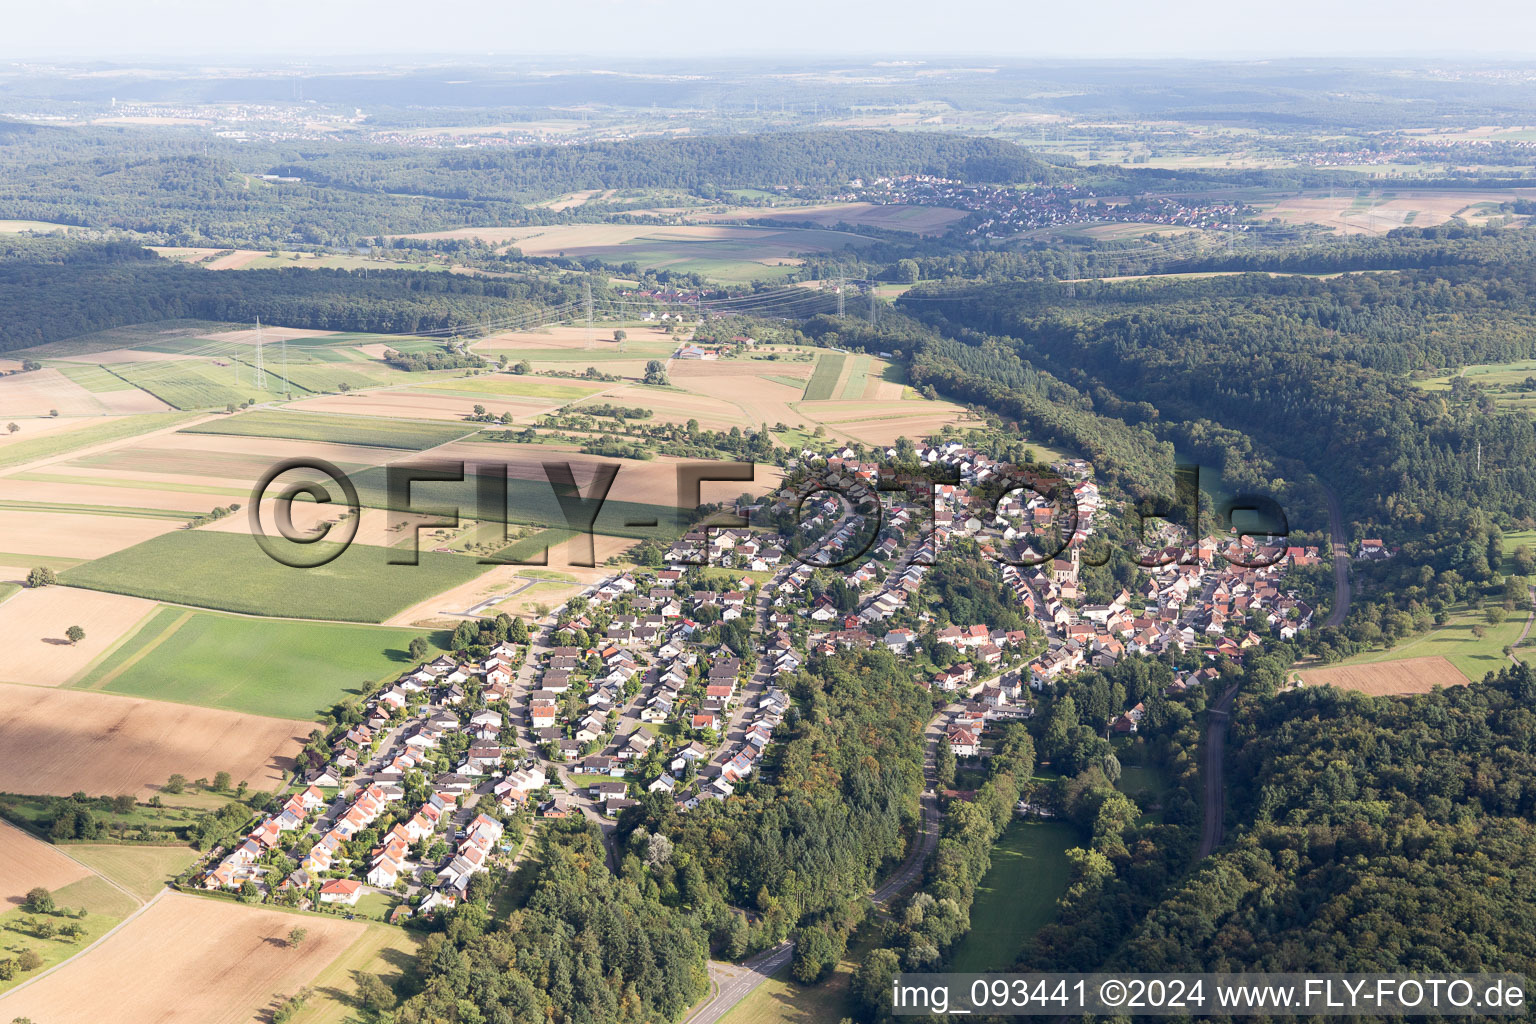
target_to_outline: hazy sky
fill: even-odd
[[[320,54],[585,54],[664,58],[684,71],[690,55],[827,53],[908,55],[973,53],[1027,57],[1250,57],[1254,56],[1432,54],[1536,58],[1536,3],[1531,0],[1271,0],[1107,0],[1043,3],[1038,0],[890,0],[835,3],[822,0],[734,3],[705,0],[319,0],[237,3],[226,0],[4,0],[0,22],[0,58],[161,56],[193,59],[247,55]]]

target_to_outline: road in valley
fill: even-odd
[[[1345,535],[1340,504],[1334,491],[1327,484],[1321,484],[1326,497],[1329,519],[1329,528],[1335,576],[1335,597],[1332,610],[1323,625],[1334,627],[1342,626],[1347,616],[1352,596],[1349,576],[1351,563]]]
[[[1224,832],[1224,747],[1231,709],[1238,687],[1234,684],[1210,706],[1202,768],[1205,779],[1204,820],[1197,859],[1203,859],[1211,854],[1220,843]],[[1335,600],[1324,626],[1340,627],[1347,617],[1352,597],[1350,578],[1351,561],[1345,536],[1341,507],[1336,495],[1328,485],[1321,484],[1326,498],[1335,581]]]

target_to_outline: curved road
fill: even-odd
[[[938,809],[936,758],[939,738],[943,735],[942,722],[959,707],[953,702],[934,715],[925,726],[926,749],[924,766],[925,788],[921,795],[922,833],[904,861],[870,896],[876,906],[882,908],[918,881],[929,858],[936,848],[939,837],[940,815]],[[684,1020],[684,1024],[715,1024],[765,980],[789,962],[793,953],[793,942],[785,941],[744,961],[739,965],[710,961],[709,972],[715,993]],[[970,692],[977,692],[988,679],[976,684]]]

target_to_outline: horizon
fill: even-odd
[[[419,8],[397,1],[315,4],[300,18],[249,18],[246,12],[181,0],[123,3],[103,9],[91,0],[67,0],[12,13],[6,61],[179,59],[372,58],[426,54],[434,58],[549,58],[550,44],[572,47],[561,58],[590,59],[650,53],[683,69],[703,51],[713,57],[954,59],[1021,60],[1124,60],[1419,59],[1536,60],[1536,56],[1508,43],[1536,30],[1536,9],[1499,0],[1476,0],[1460,7],[1454,20],[1424,0],[1412,0],[1384,18],[1379,5],[1357,1],[1304,0],[1285,12],[1284,20],[1203,0],[1176,19],[1126,0],[1113,0],[1087,25],[1076,10],[984,0],[960,0],[936,23],[921,4],[900,0],[879,10],[831,9],[802,0],[780,4],[769,17],[722,12],[698,0],[668,3],[604,0],[582,26],[583,38],[573,45],[570,21],[564,12],[527,5],[494,5],[482,0],[453,1],[423,20]],[[977,50],[974,37],[982,27],[989,39],[1018,38],[1019,43]]]

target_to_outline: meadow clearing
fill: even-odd
[[[1416,679],[1438,680],[1442,686],[1482,680],[1487,673],[1497,671],[1511,663],[1502,649],[1515,643],[1524,628],[1528,615],[1525,611],[1512,612],[1502,623],[1489,624],[1482,612],[1462,608],[1453,612],[1446,623],[1385,650],[1373,650],[1354,655],[1332,666],[1304,669],[1301,674],[1309,683],[1318,672],[1331,673],[1337,668],[1362,668],[1383,664],[1392,666],[1383,673],[1360,675],[1361,679],[1390,679],[1393,671],[1402,671],[1405,685],[1425,685]],[[1454,675],[1444,673],[1441,661],[1452,667]],[[1416,668],[1402,668],[1407,662],[1423,662]],[[1418,689],[1403,692],[1424,692]]]
[[[103,943],[71,961],[67,966],[0,1001],[0,1013],[29,1017],[52,1024],[94,1024],[106,1020],[126,1024],[235,1024],[272,1012],[280,998],[297,992],[364,935],[364,924],[315,915],[303,916],[168,892]],[[288,947],[285,935],[299,922],[309,931],[306,941],[297,949]]]
[[[295,756],[314,724],[79,690],[0,684],[0,749],[7,751],[0,763],[0,791],[64,796],[72,793],[149,795],[173,773],[210,778],[222,769],[255,788],[271,790],[286,783]]]
[[[434,655],[445,649],[449,636],[363,625],[263,620],[163,606],[107,657],[102,659],[78,680],[75,687],[290,719],[314,718],[347,695],[358,695],[366,685],[394,678],[413,664],[406,651],[411,640],[419,635],[427,640]]]
[[[953,950],[951,970],[959,973],[1007,970],[1033,934],[1056,915],[1056,902],[1066,890],[1072,870],[1064,852],[1081,841],[1073,825],[1061,821],[1014,820],[993,846],[990,866],[976,890],[971,913],[971,930]]]
[[[43,686],[58,686],[79,674],[154,610],[154,603],[142,599],[60,586],[24,589],[0,603],[0,634],[6,637],[6,656],[0,668],[0,681]],[[86,637],[77,644],[70,644],[64,633],[72,625],[82,626]]]

